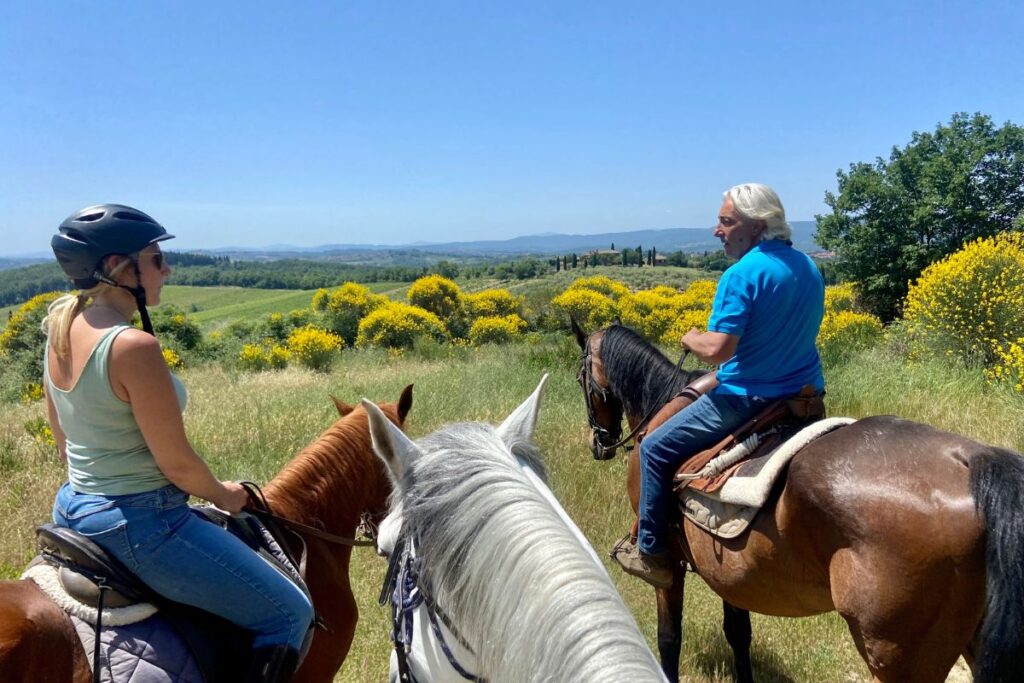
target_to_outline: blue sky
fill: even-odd
[[[44,251],[60,220],[78,208],[98,202],[122,202],[147,211],[179,237],[178,248],[276,244],[371,243],[496,239],[546,232],[580,233],[711,226],[724,189],[741,181],[763,181],[778,189],[791,220],[807,220],[824,210],[824,192],[835,189],[835,171],[906,144],[914,130],[932,130],[958,111],[989,113],[997,122],[1024,123],[1024,2],[864,2],[853,3],[575,2],[5,2],[0,22],[0,255]]]

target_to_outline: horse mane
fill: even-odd
[[[680,391],[696,378],[707,373],[707,370],[676,371],[676,366],[657,348],[631,329],[621,325],[612,325],[605,329],[601,342],[599,354],[611,392],[620,399],[627,411],[645,414],[650,411],[659,400],[663,402]],[[666,395],[667,387],[671,383],[671,393]]]
[[[315,440],[304,448],[266,485],[264,492],[276,512],[290,519],[331,529],[355,524],[364,509],[383,508],[390,488],[389,480],[380,462],[373,454],[366,412],[360,405],[353,411],[337,420]],[[389,418],[397,423],[395,404],[382,404],[381,408]]]
[[[405,531],[416,542],[422,580],[470,643],[479,658],[479,672],[495,683],[532,680],[621,681],[661,680],[658,665],[611,580],[523,472],[515,456],[523,458],[541,477],[545,476],[537,446],[517,447],[514,457],[492,427],[476,423],[454,424],[417,442],[424,454],[413,462],[399,486]]]

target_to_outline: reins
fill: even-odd
[[[674,381],[678,375],[684,362],[690,353],[690,349],[685,349],[681,355],[665,388],[658,400],[654,402],[645,417],[626,435],[611,445],[607,446],[598,441],[598,445],[603,451],[611,451],[623,446],[636,436],[641,430],[668,401],[673,387]],[[587,385],[584,392],[589,422],[592,430],[598,433],[611,433],[607,429],[599,425],[592,404],[588,387],[596,389],[604,398],[609,389],[600,386],[593,377],[592,364],[592,352],[588,338],[586,352],[583,357],[580,374],[585,377]]]
[[[301,534],[311,536],[335,544],[356,547],[376,546],[375,540],[376,530],[369,513],[364,512],[357,530],[367,538],[363,540],[339,535],[276,515],[271,510],[260,487],[251,481],[240,482],[249,495],[253,505],[246,506],[244,510],[257,517],[266,524],[267,520]]]

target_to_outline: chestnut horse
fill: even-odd
[[[373,515],[378,522],[385,514],[391,481],[373,451],[365,408],[351,406],[334,399],[341,418],[293,458],[263,490],[271,509],[279,516],[341,536],[352,537],[364,512]],[[91,680],[90,663],[67,616],[31,580],[0,582],[0,680],[42,683],[86,683]],[[342,665],[353,639],[358,613],[348,577],[351,548],[307,534],[306,581],[325,628],[316,628],[309,652],[293,679],[294,683],[329,683]],[[412,404],[412,384],[403,389],[398,402],[380,405],[389,420],[401,427]]]
[[[943,680],[961,654],[967,659],[978,683],[1024,680],[1024,456],[894,416],[867,417],[817,439],[792,458],[785,480],[779,484],[746,533],[735,539],[720,539],[682,518],[673,546],[677,559],[688,559],[716,594],[737,608],[778,616],[806,616],[837,610],[846,621],[855,644],[876,681],[925,682]],[[590,420],[598,435],[618,432],[623,413],[632,428],[643,422],[678,373],[671,362],[656,349],[627,328],[615,325],[585,337],[576,333],[585,358],[580,367]],[[638,509],[639,458],[629,459],[628,487],[633,508]],[[681,594],[671,615],[659,613],[659,632],[681,617]],[[681,570],[674,582],[682,594]]]

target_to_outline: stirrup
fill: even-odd
[[[614,559],[619,553],[628,552],[627,546],[632,546],[634,543],[632,539],[632,532],[627,532],[624,536],[615,543],[609,553],[609,557]]]

